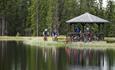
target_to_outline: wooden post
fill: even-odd
[[[104,41],[105,33],[105,28],[104,23],[102,23],[102,27],[103,35],[103,39]]]
[[[100,32],[101,28],[100,30],[101,25],[99,23],[98,26],[98,32]]]
[[[70,33],[70,24],[68,24],[67,34],[69,31]]]
[[[83,32],[84,34],[84,28],[85,24],[83,22],[82,24]]]
[[[102,30],[104,34],[105,32],[105,27],[103,22],[102,24]]]
[[[69,32],[71,32],[71,25],[73,24],[70,23],[69,29],[70,27]]]
[[[75,23],[74,25],[74,32],[75,30]]]
[[[75,24],[71,24],[71,32],[73,32],[74,26],[73,25]]]

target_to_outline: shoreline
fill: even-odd
[[[93,49],[102,50],[111,49],[115,49],[115,43],[107,43],[107,41],[99,41],[85,42],[70,42],[66,43],[65,41],[52,41],[52,37],[48,37],[48,41],[44,41],[43,38],[44,37],[35,37],[31,36],[33,37],[18,36],[14,37],[16,36],[0,36],[0,41],[22,41],[24,44],[34,46],[39,46],[43,48],[43,47],[46,48],[44,47],[49,48],[56,47],[56,48],[64,46],[63,47],[65,46],[69,48],[85,49]],[[107,38],[106,36],[105,40],[115,40],[115,36],[114,38],[111,37]],[[61,36],[59,37],[65,39],[65,37],[61,37]]]

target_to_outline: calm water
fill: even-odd
[[[92,49],[87,50],[83,50],[68,48],[62,47],[64,48],[42,48],[33,46],[29,46],[25,45],[21,42],[9,41],[11,42],[4,41],[2,42],[0,42],[0,70],[115,70],[115,50],[111,50],[111,49],[103,51],[101,50],[90,50]]]

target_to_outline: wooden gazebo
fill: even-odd
[[[80,25],[81,23],[82,27],[83,31],[82,30],[83,35],[85,35],[84,31],[84,27],[87,23],[88,24],[91,26],[93,24],[97,24],[98,26],[98,32],[99,33],[95,34],[98,39],[99,40],[103,40],[104,38],[104,32],[103,32],[105,28],[104,29],[105,26],[103,25],[110,22],[106,20],[91,14],[87,12],[88,13],[85,13],[81,15],[67,21],[65,22],[69,24],[69,32],[67,36],[69,36],[73,41],[73,38],[78,35],[81,35],[77,33],[71,31],[73,27],[75,30],[75,25],[79,23]],[[79,41],[76,39],[78,39],[77,36],[75,40]],[[93,40],[95,40],[94,37]],[[83,39],[82,39],[83,41],[85,40]],[[73,36],[74,36],[74,37],[73,37]]]

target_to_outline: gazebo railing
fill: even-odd
[[[92,33],[86,32],[88,33],[81,33],[71,32],[67,34],[67,37],[69,37],[70,41],[76,42],[81,41],[95,41],[104,40],[104,35],[101,31],[101,33]]]

